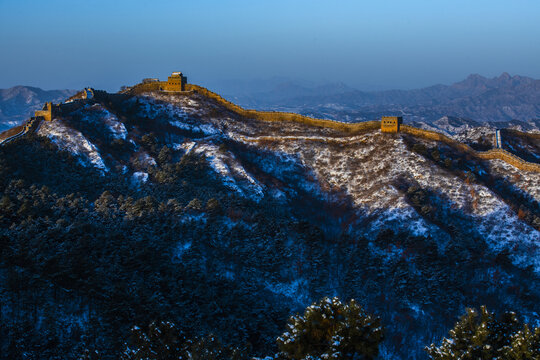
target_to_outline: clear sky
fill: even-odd
[[[540,0],[290,0],[68,0],[0,0],[0,89],[20,84],[41,87],[47,89],[92,87],[116,91],[122,85],[134,84],[144,77],[165,77],[172,71],[184,71],[190,82],[206,84],[229,79],[244,80],[283,77],[321,82],[338,81],[362,89],[414,88],[440,83],[450,83],[461,80],[471,73],[492,77],[504,72],[540,78]]]

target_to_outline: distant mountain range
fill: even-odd
[[[462,121],[491,122],[503,122],[500,127],[505,127],[505,124],[516,125],[527,131],[537,129],[540,118],[540,80],[527,77],[504,73],[496,78],[487,78],[477,74],[470,75],[465,80],[449,85],[436,85],[420,89],[408,90],[360,91],[341,83],[317,84],[305,81],[295,81],[284,78],[275,78],[267,80],[222,82],[208,86],[230,100],[244,107],[260,110],[274,110],[295,112],[315,117],[350,122],[356,122],[376,119],[383,115],[403,115],[406,122],[426,123],[430,124],[443,117],[458,118]],[[0,131],[19,124],[30,116],[47,101],[60,102],[74,94],[75,90],[54,90],[46,91],[35,87],[18,86],[7,89],[0,89]]]
[[[180,325],[186,334],[210,334],[224,344],[245,347],[245,359],[278,359],[276,338],[287,330],[287,319],[326,295],[352,300],[380,317],[386,333],[377,359],[429,359],[424,346],[440,341],[466,308],[483,304],[498,314],[511,309],[536,327],[540,322],[540,173],[521,170],[501,160],[483,160],[448,144],[405,133],[383,134],[377,127],[357,133],[296,122],[262,121],[246,117],[199,93],[138,92],[134,88],[122,94],[97,93],[94,97],[61,106],[53,122],[43,122],[34,135],[24,136],[0,146],[0,299],[2,319],[0,346],[1,359],[90,359],[81,349],[95,347],[101,359],[120,359],[126,354],[143,354],[125,346],[130,331],[158,319]],[[493,147],[493,128],[457,117],[444,117],[428,124],[482,152]],[[506,130],[502,135],[505,150],[540,165],[540,148],[535,136]]]
[[[524,121],[540,118],[540,80],[522,76],[510,76],[507,72],[492,79],[475,74],[471,75],[464,80],[450,85],[436,85],[416,90],[393,90],[369,92],[357,90],[340,83],[321,85],[276,79],[259,83],[243,83],[243,87],[232,83],[224,84],[223,88],[226,96],[243,107],[299,112],[304,114],[344,121],[356,121],[371,120],[386,114],[406,115],[407,120],[432,122],[445,116],[458,117],[484,122],[519,120]]]
[[[61,102],[76,92],[73,90],[43,90],[39,88],[26,86],[16,86],[8,89],[0,89],[0,131],[18,125],[24,120],[32,116],[34,111],[40,109],[45,102],[51,101],[56,103]]]

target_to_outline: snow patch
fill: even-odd
[[[173,256],[176,259],[181,260],[183,255],[191,248],[192,244],[191,242],[187,242],[183,243],[179,243],[176,247]]]
[[[273,293],[285,296],[303,303],[308,299],[308,294],[306,293],[307,285],[307,280],[299,278],[288,283],[274,283],[266,282],[265,285],[266,288]]]
[[[133,182],[137,184],[143,184],[147,182],[149,175],[148,173],[144,172],[135,172],[133,175]]]
[[[104,172],[108,172],[109,170],[103,161],[97,147],[92,143],[80,132],[67,126],[60,121],[57,120],[53,122],[43,122],[37,134],[50,138],[60,149],[68,151],[77,156],[83,166],[91,165]]]
[[[186,147],[198,154],[203,153],[206,157],[214,171],[222,176],[223,183],[230,188],[245,196],[249,196],[256,201],[260,201],[264,196],[264,189],[263,185],[256,181],[242,166],[232,153],[220,151],[217,145],[210,143],[204,143],[193,146],[187,142]]]

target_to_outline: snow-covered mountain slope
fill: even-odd
[[[213,168],[227,186],[249,198],[259,199],[266,195],[296,194],[299,189],[331,203],[350,202],[351,212],[348,227],[351,231],[375,236],[383,225],[399,231],[410,231],[416,235],[437,234],[438,238],[450,241],[449,233],[412,206],[398,183],[405,183],[437,194],[441,206],[466,217],[466,221],[474,224],[474,235],[482,237],[496,250],[513,249],[512,260],[521,267],[532,266],[540,274],[540,218],[536,217],[528,223],[520,220],[512,208],[519,204],[508,203],[485,181],[464,181],[462,174],[437,165],[431,160],[407,146],[404,136],[383,134],[378,131],[352,136],[328,129],[318,129],[295,123],[263,122],[239,118],[236,114],[225,112],[215,103],[199,95],[183,96],[160,93],[150,93],[139,97],[131,97],[109,109],[102,103],[87,104],[70,115],[71,132],[63,119],[44,124],[38,133],[52,138],[60,147],[81,156],[83,161],[105,171],[109,168],[130,169],[131,173],[147,173],[149,167],[156,166],[156,162],[147,154],[142,141],[143,132],[148,129],[178,156],[191,152],[205,155]],[[506,178],[509,184],[536,201],[540,201],[540,174],[520,171],[498,160],[493,160],[481,165],[472,163],[479,175],[488,172],[496,176]],[[476,139],[492,130],[441,118],[435,125],[457,140]],[[118,156],[105,142],[112,142],[125,139],[134,152],[127,160]],[[118,105],[139,118],[140,126],[124,125],[113,112]],[[417,143],[428,148],[441,147],[436,142],[416,139]],[[89,127],[102,131],[85,138],[81,132]],[[107,152],[103,161],[99,150],[104,144]],[[268,181],[269,176],[279,181],[280,185]],[[364,224],[364,218],[375,218],[370,223]]]
[[[404,343],[412,358],[421,358],[423,347],[439,329],[437,324],[452,322],[463,307],[492,302],[501,307],[519,308],[531,321],[540,321],[535,305],[540,298],[540,174],[520,170],[500,160],[482,161],[440,143],[402,134],[383,134],[377,130],[353,134],[291,122],[264,122],[242,117],[201,95],[156,92],[136,95],[122,94],[103,94],[91,100],[80,100],[64,107],[54,121],[42,123],[37,135],[50,139],[56,148],[70,152],[85,167],[98,173],[100,183],[115,182],[112,191],[122,193],[122,205],[115,206],[110,194],[91,197],[92,207],[111,209],[132,219],[156,201],[160,210],[180,209],[178,219],[167,212],[168,228],[196,223],[215,230],[195,240],[183,232],[181,240],[172,240],[176,262],[193,261],[220,269],[211,275],[220,281],[248,281],[265,289],[259,295],[277,297],[272,305],[303,306],[322,295],[354,296],[383,314],[389,326],[389,339],[382,351],[387,359],[404,357]],[[222,200],[237,196],[246,202],[242,205],[234,205],[218,216],[198,199],[180,203],[192,191],[186,180],[183,165],[192,156],[202,156],[220,186],[199,182],[198,187],[212,186]],[[451,119],[443,119],[436,124],[455,139],[475,143],[490,134],[491,128],[474,127]],[[273,225],[272,215],[250,218],[256,207],[268,204],[285,213],[301,236],[289,230],[276,245],[274,235],[288,231]],[[238,265],[244,247],[266,259]],[[520,151],[538,155],[534,144],[515,136],[514,146],[520,144]],[[271,232],[259,234],[259,226],[271,227]],[[257,243],[243,243],[252,234]],[[198,246],[203,247],[200,254],[189,253]],[[274,246],[287,255],[274,255]],[[209,254],[214,254],[213,263],[206,262]],[[233,228],[241,236],[228,235]],[[241,245],[229,245],[238,239]],[[147,199],[151,193],[157,200]]]

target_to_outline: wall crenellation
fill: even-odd
[[[42,118],[46,121],[52,121],[52,118],[57,107],[56,105],[55,105],[51,102],[46,102],[42,110],[35,111],[35,117],[38,118]]]
[[[456,149],[467,153],[480,159],[489,160],[497,159],[502,160],[512,165],[521,170],[535,172],[540,172],[540,164],[528,162],[505,150],[500,148],[493,149],[483,152],[475,150],[463,143],[457,141],[443,134],[438,132],[421,129],[406,125],[402,125],[400,131],[415,136],[437,141],[442,142]]]
[[[459,150],[481,159],[500,159],[512,165],[521,170],[527,171],[540,172],[540,165],[528,162],[500,148],[482,152],[476,151],[467,145],[454,140],[443,134],[433,131],[425,130],[402,124],[403,120],[401,116],[383,116],[380,121],[370,121],[358,123],[346,123],[330,120],[313,118],[294,113],[267,111],[261,111],[245,109],[225,99],[218,94],[198,85],[187,83],[187,79],[178,71],[172,74],[167,82],[162,82],[157,79],[144,79],[142,83],[133,87],[138,91],[184,91],[198,93],[217,102],[228,110],[236,113],[244,117],[264,121],[275,121],[294,122],[322,128],[330,128],[348,133],[355,133],[379,129],[384,133],[396,133],[401,132],[428,139],[443,142]]]

